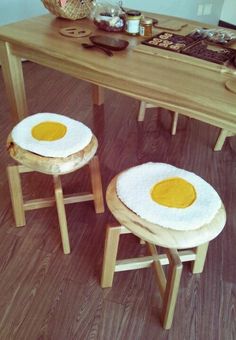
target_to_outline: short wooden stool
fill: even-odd
[[[97,149],[98,143],[96,137],[93,135],[88,145],[79,151],[66,157],[46,157],[29,151],[22,148],[13,141],[10,133],[7,142],[7,146],[10,156],[21,164],[8,166],[7,169],[10,190],[13,210],[16,226],[19,227],[26,225],[25,211],[37,209],[56,205],[58,214],[62,242],[64,254],[70,254],[70,246],[67,225],[66,213],[64,204],[68,204],[87,201],[94,201],[94,204],[96,213],[100,213],[104,212],[104,206],[100,171],[98,158],[95,154]],[[48,174],[53,176],[55,197],[45,198],[41,198],[25,201],[23,197],[20,174],[34,172],[34,171]],[[81,168],[86,165],[89,165],[91,180],[92,192],[79,194],[63,195],[63,191],[60,176],[69,173],[73,172]]]
[[[162,313],[161,320],[165,329],[170,329],[172,323],[182,271],[182,263],[188,261],[192,261],[192,273],[201,273],[203,270],[209,242],[219,234],[225,225],[226,215],[223,203],[210,223],[204,225],[199,229],[187,231],[176,230],[164,228],[159,225],[148,222],[137,215],[123,204],[117,195],[116,186],[118,175],[110,183],[107,189],[106,198],[109,209],[113,215],[121,225],[112,226],[108,225],[106,234],[101,284],[103,288],[112,287],[114,272],[146,268],[152,266],[155,271],[157,282],[163,302]],[[117,254],[120,235],[132,233],[145,242],[150,253],[150,256],[121,260],[117,260]],[[166,254],[159,254],[155,245],[166,248]],[[169,265],[167,278],[166,278],[162,265]]]
[[[216,143],[214,147],[214,151],[221,151],[225,141],[227,137],[231,137],[236,135],[232,132],[222,128],[219,133]],[[146,110],[148,108],[155,108],[160,106],[162,105],[153,104],[143,101],[140,102],[140,103],[138,115],[138,121],[140,122],[144,121]],[[178,112],[174,112],[173,120],[172,121],[171,134],[174,135],[176,134],[178,120],[179,114]]]

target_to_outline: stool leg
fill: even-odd
[[[183,266],[178,254],[177,250],[171,249],[167,249],[167,254],[170,263],[169,266],[166,288],[163,301],[163,307],[162,311],[163,327],[166,329],[170,329],[172,324],[174,313],[177,298],[180,282],[182,271]]]
[[[221,129],[221,130],[216,143],[214,149],[214,151],[220,151],[222,148],[224,144],[226,138],[228,137],[235,136],[235,133],[233,133],[227,130],[223,129]]]
[[[20,175],[19,173],[18,166],[8,166],[7,169],[8,178],[11,198],[13,211],[16,225],[18,227],[24,226],[26,224],[24,206],[22,190]]]
[[[145,101],[141,101],[140,104],[138,116],[138,120],[139,122],[144,121],[145,114],[146,108],[146,103]]]
[[[214,151],[221,151],[222,148],[226,138],[228,135],[228,131],[224,129],[221,129],[221,130],[218,137],[217,141],[214,148]]]
[[[164,298],[166,287],[167,282],[166,281],[166,277],[163,268],[159,259],[159,256],[155,245],[153,244],[147,243],[148,248],[152,256],[156,258],[153,263],[152,265],[155,271],[156,276],[156,280],[158,285],[161,297]]]
[[[95,209],[96,213],[103,213],[104,211],[104,206],[103,195],[101,177],[99,163],[98,157],[96,155],[89,163],[90,172],[91,178],[92,189],[94,197],[94,201]]]
[[[70,252],[70,248],[69,237],[68,233],[66,215],[65,208],[63,198],[63,194],[60,177],[58,176],[53,176],[54,180],[55,199],[56,201],[60,229],[62,242],[64,254],[69,254]]]
[[[174,135],[176,134],[177,125],[178,121],[178,114],[179,116],[178,112],[174,112],[174,115],[172,123],[172,127],[171,134]]]
[[[104,288],[112,287],[113,280],[115,269],[117,255],[119,242],[119,238],[121,231],[121,227],[114,227],[108,226],[106,232],[103,263],[102,274],[101,283],[101,287]]]
[[[201,273],[203,270],[207,253],[208,249],[209,242],[204,244],[203,244],[197,247],[196,248],[195,252],[196,254],[196,258],[192,263],[192,271],[194,274]]]
[[[96,85],[92,85],[93,104],[96,105],[100,106],[100,105],[104,104],[104,88],[101,87]]]

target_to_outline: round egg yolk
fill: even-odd
[[[181,178],[178,177],[174,178],[170,178],[162,181],[155,184],[151,190],[151,196],[152,200],[161,205],[172,208],[186,208],[190,206],[196,199],[196,193],[195,189],[192,184]]]
[[[58,122],[49,121],[45,121],[36,125],[32,128],[31,133],[33,137],[34,138],[40,141],[55,141],[59,139],[63,138],[67,131],[67,127],[65,125]]]

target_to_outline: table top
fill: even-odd
[[[188,56],[181,56],[174,52],[163,51],[163,55],[135,50],[144,38],[130,36],[125,33],[110,33],[99,30],[88,18],[71,22],[49,14],[0,27],[0,41],[9,43],[13,54],[66,73],[78,78],[128,95],[148,102],[155,103],[161,106],[229,130],[236,133],[236,95],[224,87],[228,79],[236,79],[236,70],[230,69],[223,66],[204,61],[196,64],[196,59]],[[114,56],[110,57],[98,50],[86,50],[80,44],[89,42],[89,37],[79,38],[66,37],[60,34],[59,30],[69,26],[77,26],[90,29],[93,35],[98,35],[112,36],[129,41],[129,47],[124,51],[114,52]],[[207,25],[183,19],[174,18],[176,22],[187,23],[187,26],[175,33],[185,35],[197,27],[206,27]],[[158,28],[154,33],[159,33],[167,30]],[[159,19],[164,16],[150,15]],[[143,46],[148,49],[151,47]]]

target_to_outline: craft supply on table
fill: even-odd
[[[95,44],[81,43],[83,44],[81,44],[84,48],[89,49],[95,48],[101,50],[106,54],[111,57],[112,56],[113,56],[112,50],[111,52],[110,50]]]
[[[161,58],[172,61],[176,61],[181,63],[199,67],[207,70],[211,70],[222,74],[228,74],[235,75],[236,77],[236,69],[234,65],[228,64],[227,65],[221,64],[212,63],[202,59],[196,58],[190,58],[189,55],[186,55],[182,53],[170,53],[170,50],[163,49],[159,48],[157,48],[154,46],[149,45],[149,46],[143,44],[139,44],[132,50],[135,52],[155,56],[159,58]]]
[[[175,52],[180,53],[211,62],[221,64],[231,63],[236,55],[236,50],[224,47],[220,45],[213,44],[204,39],[197,37],[193,38],[191,35],[183,36],[168,32],[162,32],[154,36],[149,39],[142,41],[142,44],[167,50]]]
[[[204,40],[202,40],[195,44],[188,47],[181,52],[183,53],[196,58],[204,59],[204,60],[220,64],[224,64],[229,62],[233,59],[236,54],[236,50],[231,49],[223,47],[224,46],[218,46],[214,44],[212,44]]]
[[[189,34],[189,36],[193,37],[195,39],[200,39],[198,38],[206,39],[211,42],[225,45],[230,44],[236,41],[236,34],[228,30],[220,28],[214,28],[208,29],[200,28],[196,28],[194,31]]]
[[[153,23],[153,25],[154,27],[168,30],[175,31],[180,31],[180,30],[188,25],[187,23],[180,22],[179,20],[171,19],[161,19],[161,18],[157,20],[159,21]]]
[[[162,32],[146,40],[142,41],[142,44],[149,45],[147,46],[157,47],[178,52],[182,51],[185,48],[191,44],[196,41],[193,38],[175,34],[173,33],[166,32]]]
[[[44,5],[50,12],[58,17],[60,17],[71,20],[76,20],[84,18],[89,16],[92,8],[93,6],[93,1],[89,0],[77,1],[79,0],[41,0]]]
[[[60,34],[62,34],[64,36],[75,38],[80,38],[88,36],[91,34],[91,30],[87,29],[77,26],[69,26],[71,27],[66,27],[59,30]]]
[[[120,32],[124,31],[125,27],[125,14],[122,9],[118,6],[113,4],[100,2],[102,3],[96,2],[90,16],[96,26],[100,29],[109,32]]]
[[[126,29],[125,29],[128,34],[133,35],[137,35],[139,34],[139,30],[141,17],[141,11],[131,10],[126,12]]]
[[[129,42],[125,40],[107,36],[99,35],[94,35],[96,36],[92,36],[89,38],[92,43],[94,44],[110,50],[116,51],[120,51],[126,49],[129,44]]]
[[[140,26],[139,31],[140,36],[146,37],[150,37],[152,36],[152,32],[153,20],[151,18],[147,18],[143,17],[140,22]]]
[[[89,44],[85,43],[81,44],[84,48],[96,48],[100,49],[105,52],[108,56],[113,56],[112,50],[113,51],[120,51],[126,49],[129,44],[129,42],[125,40],[121,39],[119,39],[107,36],[99,35],[94,35],[96,36],[92,36],[89,38],[90,40],[93,44]]]

